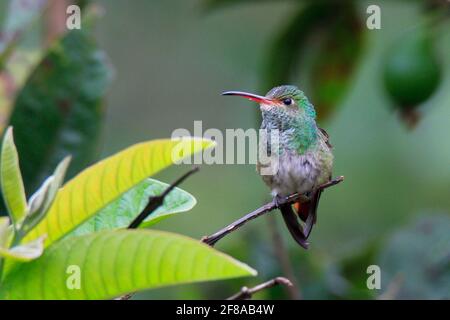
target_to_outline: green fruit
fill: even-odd
[[[434,92],[438,86],[441,78],[441,71],[439,63],[433,50],[433,44],[426,30],[416,30],[407,35],[397,43],[388,55],[386,61],[384,73],[384,84],[389,94],[400,108],[405,109],[413,108],[428,99]]]

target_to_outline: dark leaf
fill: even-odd
[[[312,64],[311,76],[311,97],[316,107],[319,117],[324,119],[329,115],[344,96],[348,89],[350,80],[362,50],[363,42],[363,27],[358,18],[355,8],[347,5],[337,12],[335,17],[326,33],[325,32],[322,45]]]
[[[310,97],[320,118],[324,119],[340,100],[348,87],[348,83],[362,46],[362,27],[359,21],[353,4],[349,3],[325,2],[317,2],[308,4],[299,10],[281,33],[272,43],[265,66],[265,71],[263,77],[263,86],[266,91],[274,86],[295,82],[299,77],[298,72],[306,82],[299,85]],[[309,57],[306,65],[304,61]],[[298,71],[301,65],[303,70]]]
[[[71,31],[53,46],[29,79],[17,98],[11,120],[11,124],[14,128],[17,147],[20,155],[22,172],[26,188],[29,193],[35,190],[38,185],[50,174],[52,169],[67,155],[72,154],[73,160],[67,176],[70,177],[93,161],[96,154],[96,145],[103,113],[103,97],[111,77],[110,69],[107,64],[103,52],[98,50],[88,30],[84,29]]]

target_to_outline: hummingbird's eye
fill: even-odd
[[[287,106],[291,105],[293,102],[294,101],[290,98],[286,98],[282,100],[283,104]]]

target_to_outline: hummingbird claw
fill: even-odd
[[[284,198],[278,195],[276,195],[273,199],[273,201],[276,207],[279,208],[283,205],[284,199]]]

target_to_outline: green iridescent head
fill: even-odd
[[[263,120],[261,128],[268,130],[277,130],[281,133],[280,140],[280,153],[284,150],[293,150],[298,153],[302,154],[317,142],[318,129],[315,121],[316,115],[314,108],[307,98],[304,93],[295,86],[289,85],[284,85],[273,88],[264,96],[238,91],[228,91],[223,93],[223,95],[233,95],[243,97],[259,103],[262,113]]]
[[[281,86],[275,87],[268,92],[265,96],[262,96],[250,93],[238,91],[228,91],[223,93],[223,95],[232,95],[241,96],[259,103],[263,111],[270,111],[275,112],[283,110],[293,114],[294,115],[305,115],[314,119],[315,119],[316,115],[314,108],[302,91],[295,86],[291,85],[283,85]]]
[[[275,105],[284,107],[289,110],[293,110],[297,111],[304,112],[310,117],[315,118],[316,114],[314,108],[304,93],[298,87],[291,85],[283,85],[281,86],[275,87],[269,91],[265,96],[271,100],[279,102]]]

